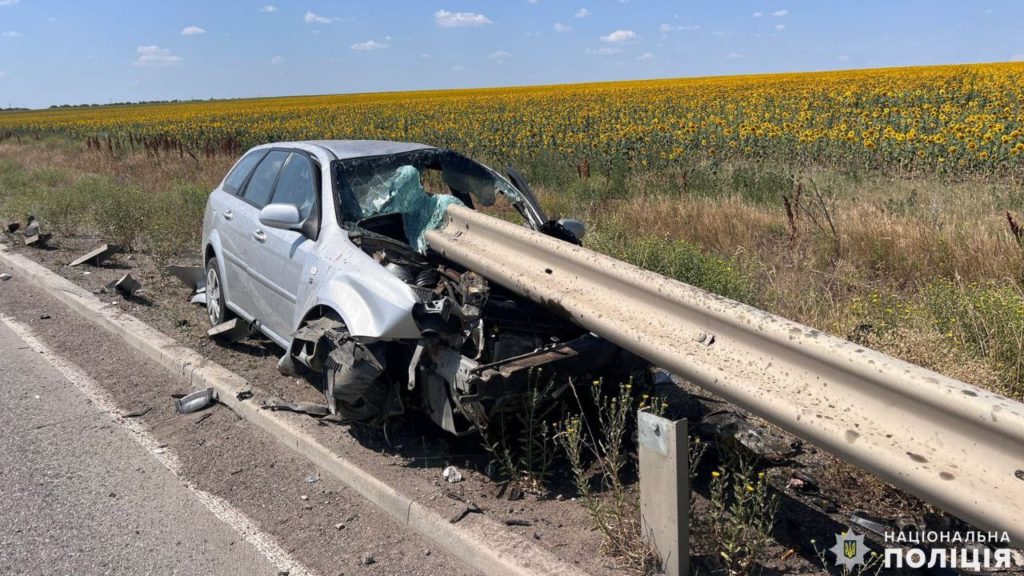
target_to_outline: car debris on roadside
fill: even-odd
[[[208,388],[196,391],[175,400],[176,411],[180,414],[186,414],[196,412],[212,405],[218,401],[218,394],[214,388]]]
[[[11,279],[12,275],[8,273],[0,273],[0,281],[6,281]]]
[[[442,473],[442,477],[449,483],[457,483],[463,481],[463,476],[455,466],[449,466],[444,469]]]
[[[272,411],[288,411],[303,414],[320,418],[330,415],[330,411],[326,405],[309,402],[291,402],[282,400],[275,398],[270,398],[260,402],[260,408]]]
[[[106,285],[106,289],[117,291],[127,298],[132,298],[140,294],[142,290],[142,284],[136,280],[130,275],[130,274],[126,274],[117,280],[109,283]]]
[[[24,232],[24,245],[39,248],[45,248],[52,237],[52,233],[42,233],[39,221],[35,216],[30,214],[27,219],[28,223]]]
[[[89,263],[98,267],[112,256],[123,251],[123,247],[115,244],[102,244],[71,262],[68,267],[73,267],[78,266],[84,263]]]
[[[220,340],[228,342],[236,342],[245,339],[253,333],[252,326],[237,318],[235,318],[208,329],[208,336]]]

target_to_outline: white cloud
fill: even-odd
[[[651,60],[655,57],[653,53],[649,52],[645,52],[636,58],[636,60],[641,61]]]
[[[317,15],[311,11],[307,11],[304,16],[305,23],[310,24],[328,24],[332,22],[332,19],[324,16]]]
[[[631,30],[617,30],[609,34],[599,38],[603,42],[615,44],[621,44],[634,42],[639,39],[637,34]]]
[[[557,32],[561,33],[563,32],[567,32],[572,30],[572,26],[560,22],[556,22],[553,26],[553,29]]]
[[[367,51],[378,50],[388,48],[389,45],[387,43],[377,42],[373,40],[353,44],[349,47],[353,50],[362,51]]]
[[[675,31],[692,31],[701,29],[699,25],[684,25],[674,26],[670,24],[666,23],[659,26],[659,32],[663,33],[667,33]]]
[[[181,35],[190,36],[201,35],[206,33],[206,30],[200,27],[196,26],[189,26],[181,30]]]
[[[0,32],[0,36],[7,38],[11,38],[20,37],[23,35],[19,32],[15,31],[6,31],[1,33]]]
[[[778,24],[773,28],[777,31],[784,31],[786,28],[786,26],[782,24]]]
[[[19,3],[19,0],[0,0],[0,6],[7,6],[17,4]]]
[[[272,13],[277,11],[278,9],[275,5],[270,4],[266,5],[265,5],[258,9],[259,12],[268,13]]]
[[[1010,59],[1012,61],[1024,61],[1024,53],[1019,53],[1012,55]]]
[[[270,59],[270,64],[276,66],[283,64],[285,62],[285,58],[283,56],[277,55]]]
[[[787,15],[788,14],[788,10],[782,9],[783,10],[778,10],[772,13],[772,16],[777,17],[783,17]]]
[[[7,72],[3,71],[0,71],[0,80],[4,79],[8,75]]]
[[[446,10],[439,10],[434,14],[436,26],[448,28],[461,27],[473,27],[493,24],[493,21],[482,14],[470,12],[450,12]]]
[[[586,49],[584,54],[593,55],[608,56],[617,54],[623,51],[619,48],[613,47],[602,47],[595,49]]]
[[[733,52],[726,55],[725,58],[730,60],[741,59],[745,57],[745,55],[735,52]]]
[[[133,61],[133,65],[143,67],[165,67],[178,65],[182,62],[181,58],[172,54],[171,50],[154,45],[140,46],[137,49],[137,59]]]
[[[487,56],[487,59],[492,60],[502,61],[510,57],[511,57],[511,53],[503,50],[499,50],[492,53]]]
[[[53,16],[50,16],[46,18],[46,21],[52,23],[57,21],[57,18]]]
[[[760,18],[764,16],[763,12],[757,11],[752,14],[753,19],[754,18]]]
[[[591,14],[589,10],[585,8],[581,8],[574,13],[574,18],[583,18],[587,17]]]
[[[849,61],[850,59],[851,58],[847,55],[842,55],[838,56],[838,58],[839,61]]]
[[[419,57],[424,60],[431,59],[432,57],[432,55],[428,53],[421,53]]]

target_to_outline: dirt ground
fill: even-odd
[[[621,573],[622,566],[600,553],[601,540],[567,480],[564,468],[557,472],[549,494],[510,501],[498,495],[502,487],[488,476],[488,458],[477,438],[453,439],[443,434],[424,419],[413,415],[396,419],[380,430],[293,415],[293,420],[324,443],[384,481],[446,515],[455,514],[463,505],[444,494],[449,491],[477,504],[495,520],[525,520],[528,525],[508,527],[596,575]],[[671,415],[690,418],[690,428],[711,444],[730,442],[720,423],[731,418],[748,424],[749,437],[738,445],[751,445],[781,501],[773,535],[775,542],[760,561],[764,574],[827,574],[815,549],[828,549],[855,513],[867,513],[894,526],[916,524],[939,530],[957,523],[914,498],[684,382],[665,382],[659,391],[669,399]],[[162,274],[145,254],[118,254],[100,268],[87,264],[69,268],[68,263],[102,242],[94,238],[55,238],[47,250],[27,248],[13,237],[12,250],[30,257],[208,357],[246,378],[260,397],[272,396],[287,400],[322,401],[322,394],[311,381],[280,376],[275,365],[281,351],[268,341],[252,338],[228,346],[208,339],[205,308],[187,303],[191,291],[174,278]],[[264,489],[310,491],[310,500],[331,500],[339,490],[326,481],[310,488],[294,480],[307,475],[310,465],[288,461],[236,461],[230,456],[211,465],[255,505]],[[705,457],[693,483],[697,496],[691,522],[694,567],[705,573],[721,573],[709,528],[708,482],[717,459],[713,449]],[[156,430],[171,434],[182,425],[167,401],[154,390],[121,391],[126,406],[154,401],[161,409],[146,416]],[[327,546],[338,536],[333,527],[339,518],[300,513],[277,521],[316,524],[323,533],[316,546]],[[144,292],[130,301],[102,288],[128,272],[143,284]],[[251,441],[236,428],[227,426],[222,434],[201,440],[231,455],[230,446]],[[445,484],[440,473],[447,464],[461,468],[466,480],[456,484]],[[205,425],[235,418],[219,407]],[[52,337],[60,338],[63,322],[45,324]],[[356,516],[373,517],[362,503]],[[878,551],[881,538],[868,534]],[[473,514],[461,521],[472,527]],[[197,259],[178,264],[200,265]]]

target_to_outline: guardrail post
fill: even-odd
[[[639,475],[642,531],[646,540],[654,546],[662,562],[662,569],[668,576],[689,576],[689,499],[690,493],[688,463],[688,429],[686,420],[673,421],[641,410],[638,415]]]

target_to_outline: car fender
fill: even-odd
[[[341,267],[330,270],[329,275],[312,295],[312,302],[303,307],[302,318],[308,318],[311,311],[317,307],[326,307],[338,312],[351,335],[368,341],[404,339],[418,339],[421,335],[412,315],[413,307],[420,301],[411,289],[400,280],[373,263],[373,267]]]

